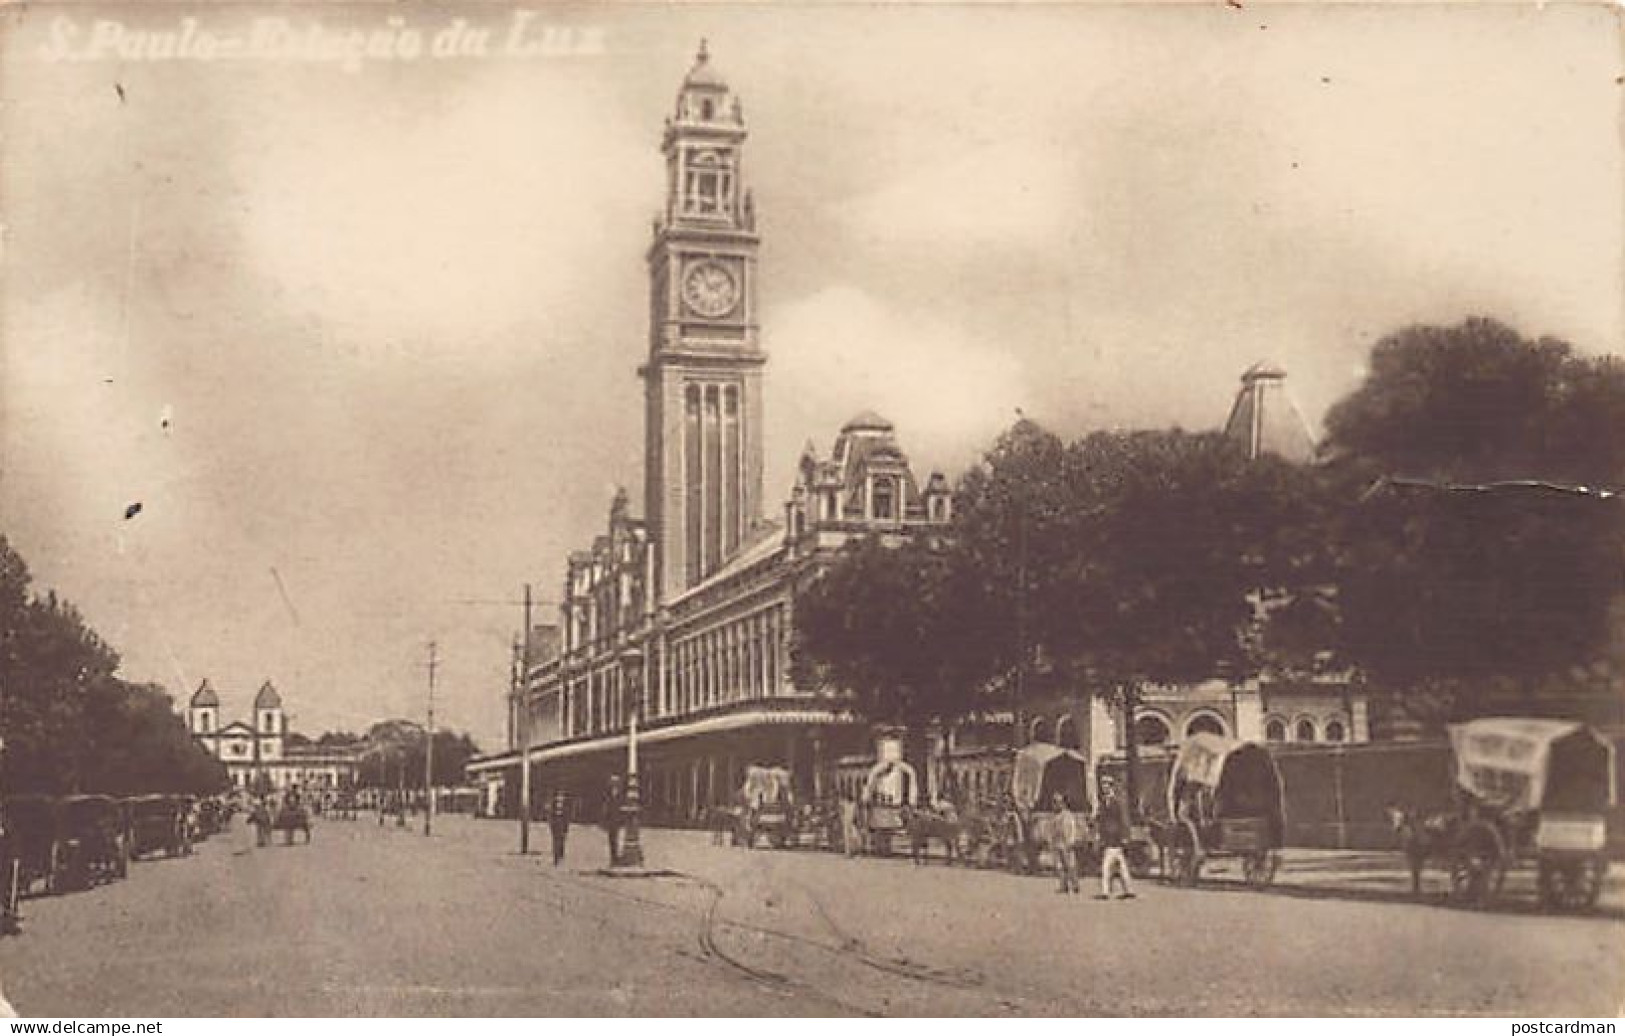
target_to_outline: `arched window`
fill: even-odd
[[[1035,743],[1040,742],[1053,743],[1049,721],[1043,717],[1036,717],[1030,722],[1029,733],[1029,743]]]
[[[1209,713],[1199,713],[1187,722],[1185,732],[1187,737],[1200,733],[1206,733],[1221,736],[1225,736],[1227,732],[1223,723],[1215,716]]]
[[[877,520],[891,520],[895,518],[895,483],[890,477],[878,477],[873,480],[871,490],[871,505],[872,517]]]
[[[1160,716],[1153,714],[1143,714],[1136,719],[1134,726],[1135,740],[1138,745],[1153,746],[1166,744],[1170,740],[1171,731],[1166,721]]]
[[[1325,740],[1329,742],[1341,742],[1345,740],[1346,736],[1345,728],[1342,722],[1334,719],[1327,723],[1325,729]]]
[[[1305,718],[1298,721],[1295,728],[1295,740],[1302,742],[1312,742],[1316,740],[1316,732],[1314,724],[1310,719]]]
[[[1058,720],[1056,728],[1056,742],[1059,747],[1077,750],[1082,749],[1076,725],[1071,716],[1063,716]]]
[[[1266,722],[1265,731],[1266,740],[1272,742],[1283,742],[1287,740],[1287,725],[1285,721],[1279,718],[1271,718]]]

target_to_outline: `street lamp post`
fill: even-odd
[[[622,806],[624,832],[620,858],[611,865],[623,868],[641,868],[645,865],[640,836],[641,795],[638,765],[638,736],[644,691],[643,670],[646,655],[641,651],[630,650],[622,654],[622,663],[628,684],[633,683],[632,676],[637,675],[629,724],[627,769],[624,799]]]
[[[434,764],[434,745],[435,727],[434,704],[435,674],[438,663],[436,642],[429,642],[428,680],[427,724],[425,750],[425,789],[426,797],[424,821],[424,836],[432,836],[432,825],[435,809],[435,792],[433,768]]]

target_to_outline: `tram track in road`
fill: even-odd
[[[664,876],[689,884],[706,892],[709,900],[698,912],[688,906],[577,878],[593,878],[594,872],[576,872],[572,875],[556,875],[539,868],[539,875],[557,890],[584,889],[613,900],[691,918],[699,922],[693,936],[699,954],[676,949],[678,954],[710,966],[734,978],[788,1000],[794,998],[821,1002],[834,1012],[879,1018],[882,1014],[850,1002],[811,982],[754,965],[729,952],[716,937],[721,929],[733,929],[772,939],[817,947],[817,943],[777,930],[720,919],[717,911],[727,890],[715,882],[694,875],[673,871]],[[614,926],[630,935],[635,933],[624,926]],[[562,899],[553,906],[563,907]]]
[[[818,922],[835,938],[835,944],[810,936],[724,916],[723,909],[728,890],[717,881],[692,873],[673,871],[666,877],[702,890],[708,899],[700,910],[592,880],[592,871],[556,876],[543,870],[542,877],[557,886],[588,889],[603,897],[696,918],[697,926],[694,936],[700,959],[751,985],[788,999],[801,998],[823,1003],[836,1012],[883,1018],[888,1013],[833,992],[804,975],[790,974],[742,958],[727,946],[726,932],[772,941],[791,951],[812,951],[834,964],[848,968],[855,965],[917,987],[936,988],[986,997],[988,1005],[1000,1007],[1000,1014],[1023,1010],[1012,997],[992,991],[981,974],[938,971],[915,962],[882,956],[840,925],[817,894],[804,882],[781,875],[776,878],[806,897]]]
[[[906,979],[962,991],[983,990],[986,986],[985,976],[972,972],[953,973],[940,971],[906,960],[876,956],[862,939],[852,935],[835,920],[821,898],[806,883],[792,879],[792,883],[806,896],[825,925],[841,943],[841,950],[872,969]]]

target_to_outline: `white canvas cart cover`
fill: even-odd
[[[1284,792],[1279,771],[1266,747],[1254,742],[1237,740],[1206,732],[1189,735],[1180,747],[1166,788],[1169,817],[1179,817],[1180,798],[1192,785],[1209,790],[1217,817],[1261,816],[1269,818],[1279,829],[1284,829]]]
[[[1017,806],[1026,809],[1050,809],[1048,797],[1056,792],[1064,794],[1073,808],[1084,808],[1093,804],[1089,786],[1087,757],[1081,752],[1041,742],[1025,746],[1015,756],[1011,779],[1011,794]]]
[[[791,776],[788,769],[753,766],[746,768],[745,780],[741,795],[748,806],[756,808],[769,804],[787,803],[791,797]]]
[[[1578,722],[1535,718],[1487,718],[1450,726],[1449,731],[1456,762],[1457,786],[1485,801],[1507,809],[1520,810],[1551,808],[1579,811],[1599,810],[1614,803],[1613,746],[1588,726]]]
[[[882,760],[871,768],[864,785],[863,802],[871,804],[918,806],[919,798],[919,781],[915,769],[905,761]]]

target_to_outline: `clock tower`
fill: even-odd
[[[713,573],[733,553],[761,513],[762,451],[761,373],[766,358],[759,345],[755,295],[757,237],[752,201],[743,180],[742,149],[746,134],[740,103],[713,66],[703,40],[694,64],[683,81],[661,142],[667,169],[666,202],[647,255],[651,289],[649,357],[640,371],[646,390],[646,511],[657,551],[656,600],[668,599]]]

